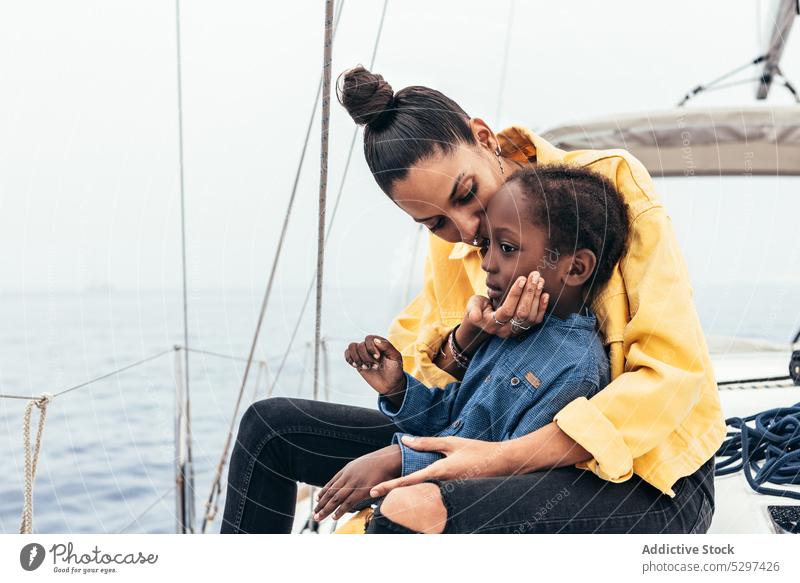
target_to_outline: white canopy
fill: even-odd
[[[800,105],[795,106],[697,109],[684,108],[646,113],[627,114],[556,127],[541,133],[543,137],[558,147],[566,150],[583,149],[626,149],[639,159],[653,176],[691,176],[710,175],[725,176],[770,175],[777,176],[800,175]]]

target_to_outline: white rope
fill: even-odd
[[[25,464],[25,470],[24,503],[19,534],[31,534],[33,530],[33,488],[41,445],[47,407],[54,397],[51,393],[44,393],[37,399],[29,401],[25,409],[23,425],[23,437]],[[31,451],[30,427],[32,412],[34,406],[40,409],[38,428],[34,447]]]

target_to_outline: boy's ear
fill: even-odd
[[[597,259],[593,251],[586,249],[578,249],[568,260],[563,280],[565,285],[577,287],[584,285],[593,274],[597,264]]]

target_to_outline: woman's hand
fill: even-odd
[[[374,335],[368,335],[363,342],[350,344],[344,353],[345,360],[358,371],[365,380],[380,394],[387,397],[398,406],[402,403],[406,385],[403,369],[402,355],[387,339]]]
[[[469,299],[464,320],[457,333],[456,341],[463,347],[469,346],[477,339],[486,334],[507,338],[521,333],[533,326],[542,322],[549,302],[549,293],[542,293],[544,282],[538,271],[534,271],[527,278],[519,277],[512,286],[500,307],[495,312],[489,299],[483,296],[475,295]]]
[[[504,451],[509,442],[491,442],[454,436],[442,437],[417,437],[403,436],[403,444],[419,451],[433,451],[443,453],[445,457],[420,470],[405,476],[383,482],[370,489],[370,495],[375,498],[384,496],[394,488],[421,483],[432,478],[443,479],[466,479],[482,477],[510,475],[515,472]]]
[[[402,438],[404,444],[418,451],[434,451],[442,453],[446,456],[423,469],[402,477],[386,481],[373,487],[369,494],[374,497],[384,496],[394,488],[421,483],[432,478],[443,480],[459,480],[483,477],[523,474],[571,465],[591,459],[592,455],[559,428],[556,422],[552,422],[528,434],[507,441],[490,442],[453,436],[443,437],[418,437],[411,439],[409,435]]]
[[[320,521],[332,513],[335,520],[347,513],[357,503],[370,497],[370,489],[375,485],[400,475],[402,464],[400,445],[394,444],[355,459],[342,468],[320,491],[317,498],[318,502],[314,510],[314,519]]]

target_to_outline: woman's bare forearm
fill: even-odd
[[[527,435],[504,442],[501,453],[508,465],[509,474],[522,474],[567,466],[592,459],[591,454],[559,428],[556,422],[552,422],[547,425]]]

